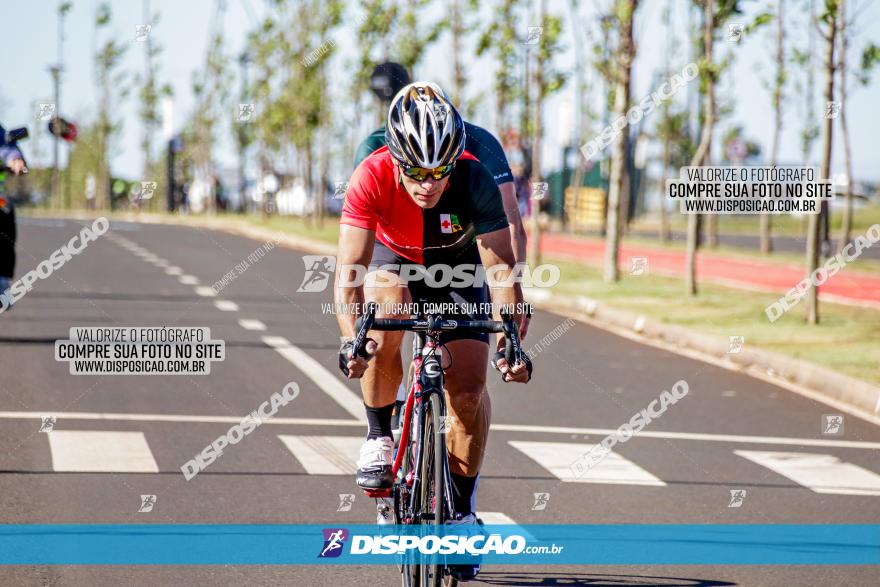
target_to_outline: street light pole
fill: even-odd
[[[59,137],[55,135],[53,143],[53,170],[51,178],[51,194],[50,199],[54,202],[56,197],[59,196],[58,184],[59,174]],[[54,117],[59,117],[60,89],[60,77],[63,67],[60,65],[51,66],[49,69],[53,79],[54,95],[53,93]],[[59,208],[63,206],[63,202],[57,201]]]

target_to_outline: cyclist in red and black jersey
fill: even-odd
[[[429,270],[441,263],[455,267],[464,264],[499,268],[489,286],[496,320],[500,306],[516,307],[515,320],[521,324],[522,290],[509,276],[515,264],[508,223],[498,188],[490,172],[465,150],[465,129],[460,115],[436,85],[419,81],[402,89],[391,104],[386,127],[387,147],[377,150],[361,162],[351,179],[341,217],[335,301],[348,307],[363,307],[365,300],[379,303],[379,317],[406,318],[410,315],[385,312],[390,306],[412,302],[479,304],[488,301],[483,285],[431,287],[423,279],[401,283],[402,266],[419,265]],[[455,366],[446,373],[447,393],[453,424],[446,437],[453,482],[453,499],[458,515],[473,520],[471,497],[482,461],[490,420],[489,396],[484,391],[489,349],[487,335],[454,333],[441,339]],[[351,339],[354,335],[356,315],[338,314],[343,340],[339,365],[349,378],[360,378],[370,430],[361,452],[356,483],[364,489],[390,488],[393,441],[391,437],[391,415],[403,370],[399,354],[402,332],[375,332],[376,341],[368,345],[369,358],[351,356]],[[505,381],[527,382],[531,376],[531,363],[509,365],[495,352],[493,362]],[[367,279],[367,287],[344,285],[352,282],[349,266],[369,266],[376,284]],[[472,319],[489,319],[485,313],[471,314]],[[499,337],[497,351],[503,350],[504,339]],[[445,314],[453,320],[458,313]],[[401,287],[382,287],[392,283]]]

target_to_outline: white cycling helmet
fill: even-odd
[[[414,82],[402,88],[393,99],[389,110],[385,133],[386,143],[392,156],[405,165],[433,169],[455,163],[464,150],[466,136],[463,119],[438,85],[430,82]]]

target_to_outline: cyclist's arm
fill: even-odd
[[[364,292],[362,282],[355,286],[345,284],[356,282],[356,275],[354,267],[365,267],[370,263],[375,239],[375,231],[344,224],[340,224],[337,258],[336,282],[334,290],[334,300],[337,308],[357,308],[359,312],[364,303]],[[356,334],[355,322],[358,316],[356,312],[344,311],[337,311],[337,319],[342,336],[348,338],[353,338]]]
[[[526,263],[527,235],[519,209],[514,182],[508,181],[498,186],[501,193],[503,206],[509,223],[510,238],[516,263]]]
[[[337,318],[343,338],[356,336],[355,322],[358,314],[363,308],[364,297],[363,284],[353,286],[344,284],[356,283],[353,267],[367,266],[371,262],[377,224],[377,202],[376,197],[380,190],[377,179],[366,164],[360,164],[353,175],[346,196],[341,215],[337,257],[336,283],[334,289],[334,301],[338,304],[346,304],[336,308],[356,308],[357,311],[337,311]]]
[[[500,307],[507,307],[513,310],[514,318],[518,325],[522,322],[523,296],[521,286],[511,275],[516,264],[514,253],[511,246],[509,229],[502,229],[477,235],[477,244],[482,263],[485,268],[493,268],[491,275],[487,275],[493,306],[493,315],[495,319],[500,319]]]

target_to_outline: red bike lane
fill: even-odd
[[[739,288],[774,292],[782,295],[793,287],[807,275],[804,267],[791,264],[780,264],[732,257],[700,250],[697,255],[697,280]],[[880,275],[856,271],[847,266],[819,287],[820,297],[826,300],[872,307],[880,309]],[[595,266],[602,266],[605,243],[602,239],[555,234],[545,234],[541,236],[541,254]],[[632,257],[647,257],[647,272],[670,277],[684,278],[686,269],[686,255],[684,251],[673,251],[657,247],[622,243],[620,251],[621,270],[628,273],[632,265]]]

